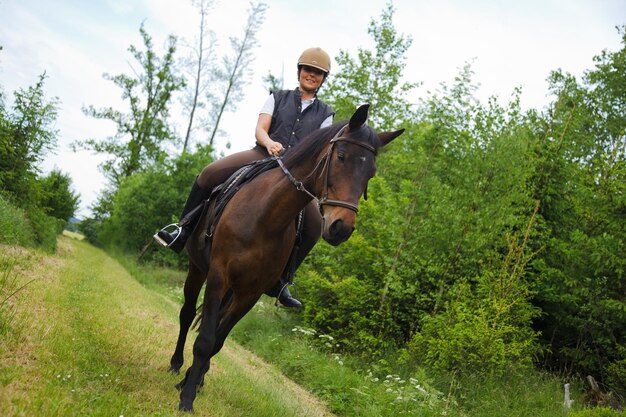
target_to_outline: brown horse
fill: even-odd
[[[201,287],[206,282],[202,318],[193,348],[193,361],[184,378],[177,386],[180,390],[180,410],[191,411],[196,394],[210,365],[210,359],[220,351],[227,336],[236,323],[252,308],[264,292],[274,286],[286,266],[296,238],[295,217],[314,198],[318,198],[323,220],[322,237],[335,246],[347,240],[354,230],[359,199],[366,189],[368,181],[376,172],[375,159],[378,149],[400,135],[404,130],[377,134],[366,123],[369,105],[363,105],[354,114],[348,123],[338,123],[312,133],[280,160],[281,166],[264,172],[242,187],[226,206],[214,230],[211,245],[204,243],[208,224],[207,215],[202,216],[200,224],[187,243],[190,265],[184,288],[185,301],[180,313],[180,332],[175,352],[172,357],[170,371],[178,373],[183,363],[183,350],[187,334],[196,312],[196,304]]]

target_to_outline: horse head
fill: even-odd
[[[329,148],[324,157],[323,169],[319,173],[315,186],[323,219],[322,237],[330,244],[336,246],[347,240],[355,229],[356,217],[360,197],[365,193],[369,179],[375,175],[376,169],[375,159],[379,148],[384,146],[403,133],[404,129],[377,134],[366,124],[369,108],[369,103],[359,107],[352,116],[349,122],[330,142]]]

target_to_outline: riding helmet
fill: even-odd
[[[305,50],[301,55],[298,60],[298,68],[304,65],[316,68],[323,71],[328,75],[330,71],[331,63],[330,57],[325,51],[318,47],[313,47]]]

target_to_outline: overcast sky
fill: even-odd
[[[0,83],[10,101],[14,90],[33,85],[44,70],[48,76],[45,89],[49,97],[58,97],[60,105],[56,128],[60,131],[57,154],[48,156],[42,168],[45,173],[56,167],[71,175],[76,192],[82,194],[79,214],[84,217],[105,183],[97,166],[104,158],[84,151],[74,154],[68,147],[73,140],[91,138],[104,138],[114,133],[111,123],[90,119],[80,111],[83,105],[108,106],[127,111],[117,87],[102,77],[103,73],[131,73],[128,47],[132,44],[143,49],[139,28],[142,22],[154,41],[155,49],[160,55],[168,33],[192,40],[197,29],[198,15],[190,0],[0,0]],[[424,83],[415,92],[414,101],[439,87],[442,82],[451,83],[463,64],[472,60],[480,99],[496,95],[506,102],[517,85],[522,87],[522,106],[542,109],[549,102],[546,79],[550,71],[560,68],[577,76],[594,67],[592,58],[604,49],[615,51],[622,46],[615,26],[626,24],[626,0],[395,0],[394,25],[399,32],[412,37],[414,43],[407,54],[406,81]],[[297,86],[295,63],[303,48],[321,46],[333,57],[342,49],[354,55],[359,47],[373,49],[373,41],[367,33],[368,23],[386,8],[387,0],[267,0],[266,18],[258,35],[259,45],[255,52],[254,73],[238,111],[227,115],[222,127],[229,137],[218,138],[218,147],[225,155],[251,147],[258,111],[267,94],[261,78],[270,71],[277,75],[284,73],[286,89]],[[222,46],[228,47],[228,37],[242,35],[249,5],[247,0],[221,0],[209,15],[211,29],[215,31]],[[223,146],[228,140],[233,145],[229,150]]]

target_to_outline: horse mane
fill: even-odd
[[[286,167],[291,168],[298,165],[319,152],[342,128],[348,124],[348,120],[335,123],[328,127],[316,130],[303,138],[297,145],[293,147],[284,156],[283,161]],[[360,138],[368,143],[377,150],[382,144],[372,128],[364,124],[359,130],[367,129],[367,133]]]

